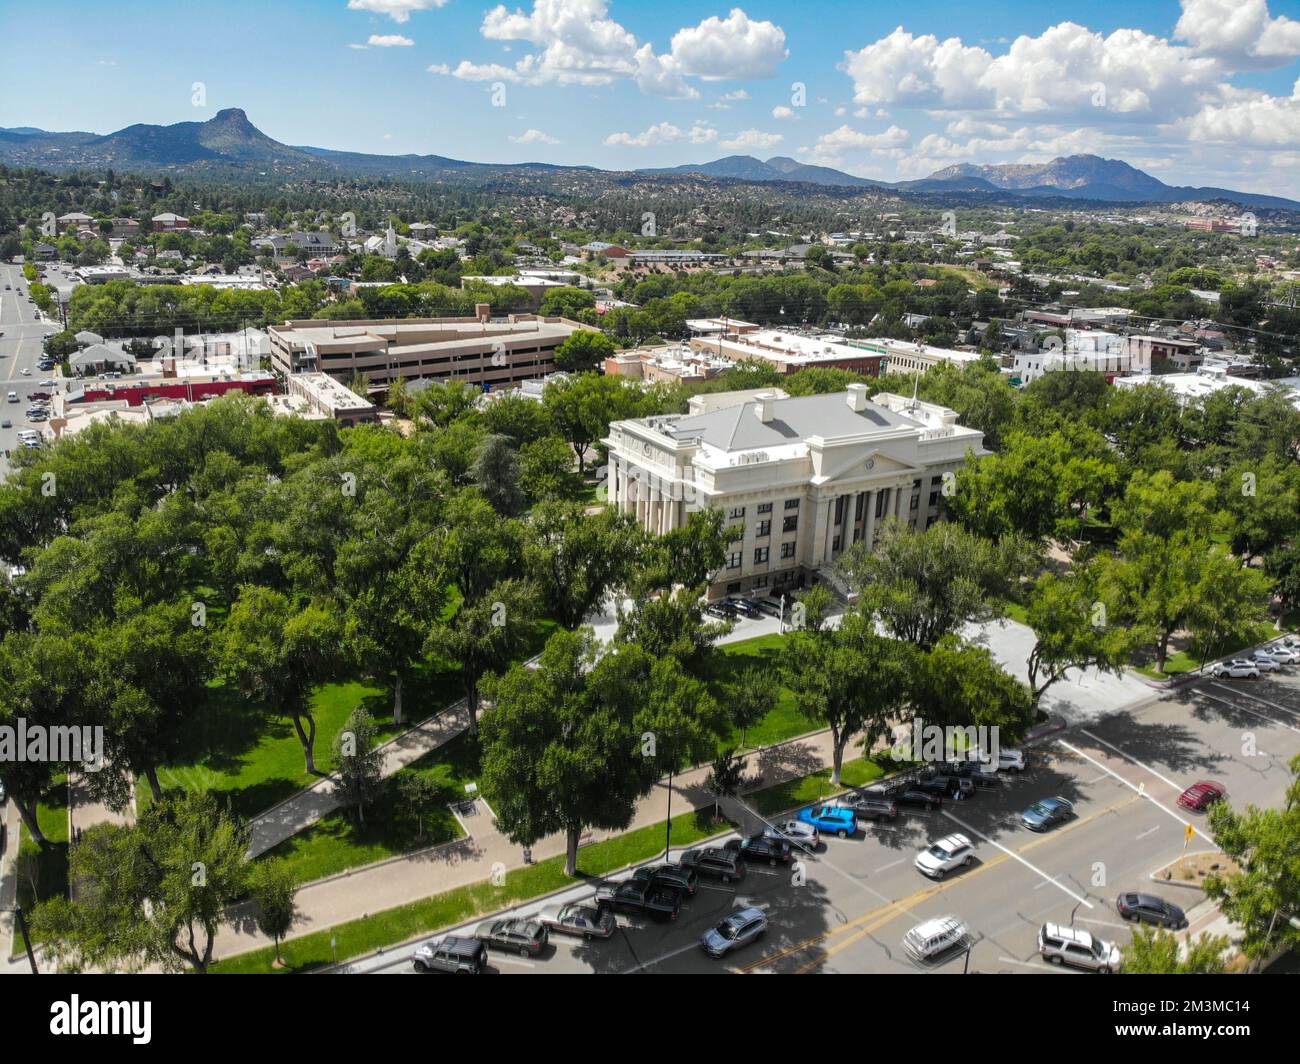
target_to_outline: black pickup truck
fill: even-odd
[[[597,888],[595,899],[599,907],[636,915],[647,915],[656,920],[675,920],[679,914],[681,903],[681,895],[677,890],[659,885],[647,880],[632,880],[627,882],[603,884]]]

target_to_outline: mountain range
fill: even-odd
[[[201,174],[317,175],[323,173],[490,182],[513,172],[597,173],[597,168],[536,163],[500,164],[475,163],[436,155],[379,155],[288,145],[270,138],[251,123],[243,110],[231,107],[202,122],[184,122],[166,126],[137,124],[106,135],[83,132],[50,132],[30,127],[0,129],[0,163],[57,170],[113,168],[148,172],[162,170]],[[921,179],[901,182],[877,181],[779,156],[763,160],[747,155],[734,155],[704,163],[634,171],[649,176],[693,176],[725,182],[811,185],[842,189],[873,188],[901,195],[960,194],[1002,201],[1040,200],[1050,198],[1127,203],[1169,203],[1223,199],[1243,206],[1298,210],[1300,201],[1215,187],[1171,186],[1124,162],[1091,155],[1061,157],[1042,164],[953,165]]]

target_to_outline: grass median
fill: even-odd
[[[459,888],[405,905],[284,942],[281,947],[284,968],[273,968],[275,949],[268,947],[219,961],[209,969],[213,974],[302,973],[320,969],[332,963],[331,937],[337,939],[337,959],[344,962],[389,946],[542,896],[652,858],[663,849],[665,825],[660,823],[581,848],[578,855],[578,877],[566,877],[562,855],[509,873],[501,887],[485,881]],[[726,821],[713,821],[711,807],[672,818],[673,846],[685,846],[730,829]]]

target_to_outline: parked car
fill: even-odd
[[[1259,679],[1260,672],[1255,663],[1248,659],[1234,659],[1229,661],[1217,663],[1212,670],[1212,675],[1216,678],[1246,678]]]
[[[782,612],[782,608],[780,602],[769,597],[757,600],[755,604],[764,615],[780,619]]]
[[[19,400],[19,398],[16,391],[11,390],[7,394],[7,401],[11,403],[17,403]]]
[[[820,834],[817,828],[811,825],[795,819],[787,819],[777,824],[769,825],[764,832],[769,838],[783,839],[793,846],[806,850],[811,850],[819,844]]]
[[[49,400],[51,397],[50,392],[37,390],[30,393],[28,398],[31,400]]]
[[[539,921],[519,919],[501,919],[480,923],[475,932],[475,937],[489,947],[519,954],[526,957],[535,957],[543,951],[548,941],[548,928]]]
[[[1287,665],[1293,664],[1300,660],[1300,652],[1294,650],[1283,644],[1274,644],[1264,649],[1267,655],[1275,661]]]
[[[422,973],[430,971],[452,972],[459,974],[481,974],[487,964],[487,949],[485,943],[473,938],[458,936],[448,936],[437,942],[420,946],[413,957],[414,970]]]
[[[892,820],[898,816],[898,806],[894,801],[882,795],[859,792],[850,792],[836,800],[837,805],[851,809],[859,819],[882,820]]]
[[[705,607],[704,613],[720,619],[731,620],[736,618],[736,612],[724,603],[715,603]]]
[[[1116,907],[1120,916],[1126,920],[1149,923],[1174,930],[1178,930],[1187,925],[1188,921],[1183,909],[1155,895],[1133,892],[1120,894],[1116,901]]]
[[[1256,651],[1251,656],[1252,661],[1260,672],[1269,672],[1281,670],[1282,663],[1276,660],[1271,656],[1261,651]]]
[[[774,866],[779,863],[788,863],[793,855],[789,842],[781,839],[772,839],[763,834],[757,834],[741,839],[732,839],[725,844],[725,848],[738,854],[747,861],[762,861]]]
[[[4,418],[6,419],[0,420],[0,428],[8,429],[13,427],[12,420],[8,418]]]
[[[612,910],[577,903],[545,909],[538,917],[539,921],[551,931],[582,937],[587,940],[610,938],[616,929],[616,921]]]
[[[1032,830],[1041,831],[1063,822],[1073,816],[1073,804],[1060,796],[1042,799],[1036,802],[1022,814],[1022,823]]]
[[[1027,764],[1027,759],[1024,751],[1014,748],[998,748],[997,767],[999,771],[1006,771],[1023,772]]]
[[[735,852],[721,847],[687,849],[681,856],[680,864],[693,870],[700,876],[717,879],[725,884],[743,878],[745,874],[745,867],[743,862]]]
[[[745,617],[753,619],[761,618],[763,614],[756,604],[748,600],[732,597],[724,600],[724,604]]]
[[[1178,799],[1178,804],[1183,807],[1196,812],[1203,812],[1213,803],[1222,799],[1226,794],[1226,788],[1222,784],[1212,781],[1199,781],[1186,789]]]
[[[1088,932],[1046,922],[1040,929],[1038,937],[1039,954],[1051,962],[1059,965],[1066,964],[1103,973],[1110,973],[1118,970],[1121,963],[1120,949],[1113,944],[1094,937]]]
[[[940,797],[955,797],[960,793],[964,798],[973,795],[975,788],[973,780],[965,776],[936,771],[915,781],[915,787]]]
[[[666,863],[660,865],[639,867],[633,872],[632,879],[640,881],[649,881],[654,885],[674,889],[686,896],[692,896],[696,893],[698,885],[698,876],[694,868]]]
[[[918,808],[927,811],[941,808],[943,804],[943,797],[913,786],[908,786],[889,793],[889,799],[901,808]]]
[[[944,916],[925,921],[909,930],[903,938],[903,944],[908,953],[918,960],[930,960],[945,953],[965,940],[969,933],[967,926],[955,916]]]
[[[924,874],[932,878],[944,878],[948,872],[971,865],[975,857],[974,848],[969,838],[961,834],[954,834],[941,839],[919,854],[914,863],[916,868]]]
[[[675,920],[679,914],[682,896],[680,892],[670,888],[658,886],[646,881],[631,880],[617,884],[603,884],[597,888],[595,897],[598,907],[638,915],[645,915],[657,920]]]
[[[767,915],[761,908],[749,907],[730,914],[727,918],[704,934],[701,939],[701,947],[712,957],[721,957],[756,940],[764,934],[767,928]]]
[[[797,815],[797,819],[817,828],[822,832],[830,832],[841,838],[847,838],[857,833],[856,813],[851,809],[832,805],[821,805],[800,810]]]

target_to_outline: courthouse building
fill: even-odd
[[[682,525],[690,511],[719,508],[736,534],[723,567],[714,577],[709,597],[753,591],[759,594],[809,585],[815,576],[829,577],[830,564],[854,541],[873,543],[886,518],[924,529],[941,516],[945,473],[955,473],[969,454],[984,455],[983,432],[959,425],[955,410],[884,392],[869,401],[865,385],[853,385],[845,392],[794,398],[777,392],[740,392],[696,397],[689,413],[619,421],[610,425],[608,483],[611,502],[657,535]]]

